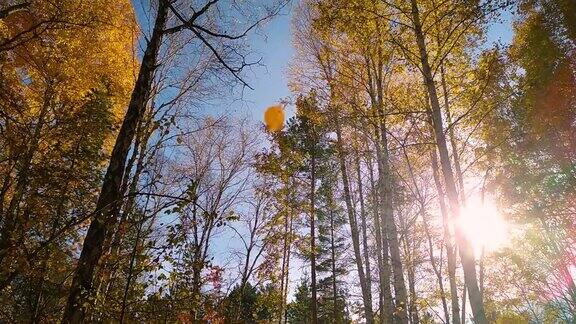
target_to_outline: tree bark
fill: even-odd
[[[433,125],[435,135],[438,149],[440,154],[440,162],[447,191],[451,214],[456,219],[459,217],[460,211],[458,196],[447,147],[442,122],[441,110],[430,65],[429,66],[428,55],[418,9],[417,0],[411,0],[412,13],[412,17],[417,44],[420,52],[420,60],[424,82],[429,95],[432,113]],[[455,230],[456,241],[459,248],[462,265],[464,272],[465,282],[469,292],[469,297],[476,324],[483,324],[488,323],[485,312],[482,297],[479,290],[475,266],[475,262],[472,245],[457,226]]]
[[[451,297],[451,304],[452,324],[460,324],[460,310],[458,296],[458,289],[456,281],[456,257],[453,244],[452,243],[452,236],[449,229],[449,218],[444,199],[444,192],[438,171],[439,169],[435,150],[431,151],[431,156],[433,176],[437,192],[441,213],[443,220],[444,240],[444,244],[446,248],[447,256],[449,285]],[[446,322],[449,323],[448,317]]]
[[[106,301],[108,299],[114,283],[116,282],[115,277],[119,268],[119,262],[116,261],[120,255],[128,219],[133,210],[136,199],[136,195],[137,187],[141,174],[144,169],[144,162],[147,143],[151,133],[143,134],[143,126],[144,122],[142,119],[138,124],[135,136],[134,145],[124,173],[121,192],[127,192],[129,196],[123,205],[120,217],[115,227],[107,232],[107,236],[104,241],[104,250],[103,255],[100,260],[100,269],[97,269],[94,286],[96,287],[96,299]],[[132,168],[136,162],[136,168],[131,178]],[[105,294],[103,298],[98,297],[101,293]],[[91,316],[92,318],[97,314],[92,314]]]
[[[312,315],[312,324],[316,324],[318,322],[317,299],[316,271],[316,255],[315,232],[315,167],[316,161],[314,155],[311,160],[311,175],[310,198],[310,223],[311,245],[311,273]]]
[[[370,160],[368,163],[371,183],[373,214],[376,242],[377,261],[379,272],[379,301],[380,317],[384,323],[389,324],[393,323],[393,313],[394,311],[392,303],[393,301],[390,288],[390,270],[389,265],[387,262],[387,251],[384,251],[382,233],[382,229],[379,212],[380,208],[378,188],[375,184],[373,168]],[[379,152],[378,145],[377,147],[377,152]]]
[[[9,6],[1,10],[0,11],[0,19],[4,19],[15,12],[27,10],[31,2],[25,1],[24,2],[17,4]]]
[[[121,192],[122,182],[127,156],[133,140],[137,125],[144,112],[149,95],[164,30],[168,16],[168,3],[164,0],[159,0],[158,10],[152,35],[147,45],[138,76],[125,117],[115,143],[96,207],[95,216],[90,225],[84,241],[83,247],[73,278],[62,322],[67,323],[77,323],[82,322],[85,316],[88,298],[92,290],[92,284],[94,271],[102,254],[104,241],[108,230],[114,226],[121,203],[123,193]]]
[[[329,205],[330,211],[329,210],[330,218],[330,232],[331,238],[330,236],[331,250],[331,266],[332,274],[333,304],[333,323],[339,323],[337,303],[338,299],[337,283],[336,276],[336,260],[335,243],[334,220],[334,214],[332,208],[331,196]]]
[[[395,318],[398,323],[408,323],[407,308],[407,304],[408,300],[406,286],[404,280],[403,268],[400,251],[400,247],[396,224],[394,219],[393,196],[393,181],[390,164],[387,137],[387,128],[383,100],[382,68],[381,63],[379,63],[378,76],[376,84],[377,94],[377,115],[379,118],[379,128],[381,145],[381,156],[379,159],[380,173],[381,205],[383,212],[383,220],[385,239],[387,239],[390,250],[390,263],[392,268],[394,289],[396,305]]]
[[[390,253],[390,264],[392,269],[394,290],[395,295],[396,307],[395,315],[397,323],[408,323],[407,310],[407,293],[406,286],[404,281],[403,268],[400,251],[397,229],[393,214],[392,200],[391,175],[389,167],[387,149],[382,148],[383,154],[381,163],[382,165],[382,170],[380,182],[381,188],[381,203],[383,206],[383,223],[385,235],[384,239],[389,247]],[[383,143],[387,144],[385,139]]]
[[[360,207],[361,225],[362,237],[362,241],[364,256],[364,261],[366,272],[366,280],[367,290],[372,296],[372,283],[371,272],[370,257],[370,253],[368,245],[367,224],[365,205],[364,200],[364,196],[363,185],[361,175],[361,168],[360,161],[359,152],[356,152],[355,160],[357,177],[358,183],[358,190]]]
[[[342,134],[340,122],[338,116],[336,118],[336,134],[337,138],[336,142],[338,159],[342,178],[346,208],[351,230],[352,241],[355,259],[359,277],[363,300],[365,315],[367,324],[373,323],[374,319],[372,304],[371,293],[367,289],[366,279],[362,262],[362,256],[360,248],[360,244],[358,228],[352,205],[350,190],[350,185],[346,167],[342,141]]]

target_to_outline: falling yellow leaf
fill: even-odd
[[[264,114],[264,121],[269,131],[275,132],[279,131],[283,128],[284,122],[284,111],[282,105],[274,105],[267,108]]]

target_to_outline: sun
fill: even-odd
[[[509,240],[509,229],[508,224],[503,218],[494,201],[490,199],[478,199],[472,198],[467,203],[466,207],[462,209],[460,217],[456,223],[471,243],[476,257],[480,257],[483,248],[485,252],[493,252],[505,246]]]

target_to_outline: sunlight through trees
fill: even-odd
[[[576,309],[576,2],[572,0],[141,0],[137,1],[9,0],[0,1],[0,323],[335,323],[400,324],[575,323]],[[289,62],[278,62],[273,53],[290,53]],[[288,92],[287,98],[270,98],[276,88]],[[282,73],[267,71],[266,63]]]

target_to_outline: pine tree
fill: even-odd
[[[338,167],[332,156],[329,160],[325,162],[320,170],[320,185],[318,191],[318,247],[318,272],[322,276],[318,283],[318,288],[320,297],[319,316],[321,322],[332,323],[347,323],[349,320],[347,312],[347,291],[345,285],[345,281],[349,265],[344,255],[348,248],[348,243],[345,236],[347,221],[343,208],[337,202],[337,198],[334,192],[338,183]]]
[[[312,323],[312,314],[311,291],[309,279],[306,273],[301,279],[299,284],[295,290],[294,300],[288,304],[287,309],[287,315],[288,323]]]

